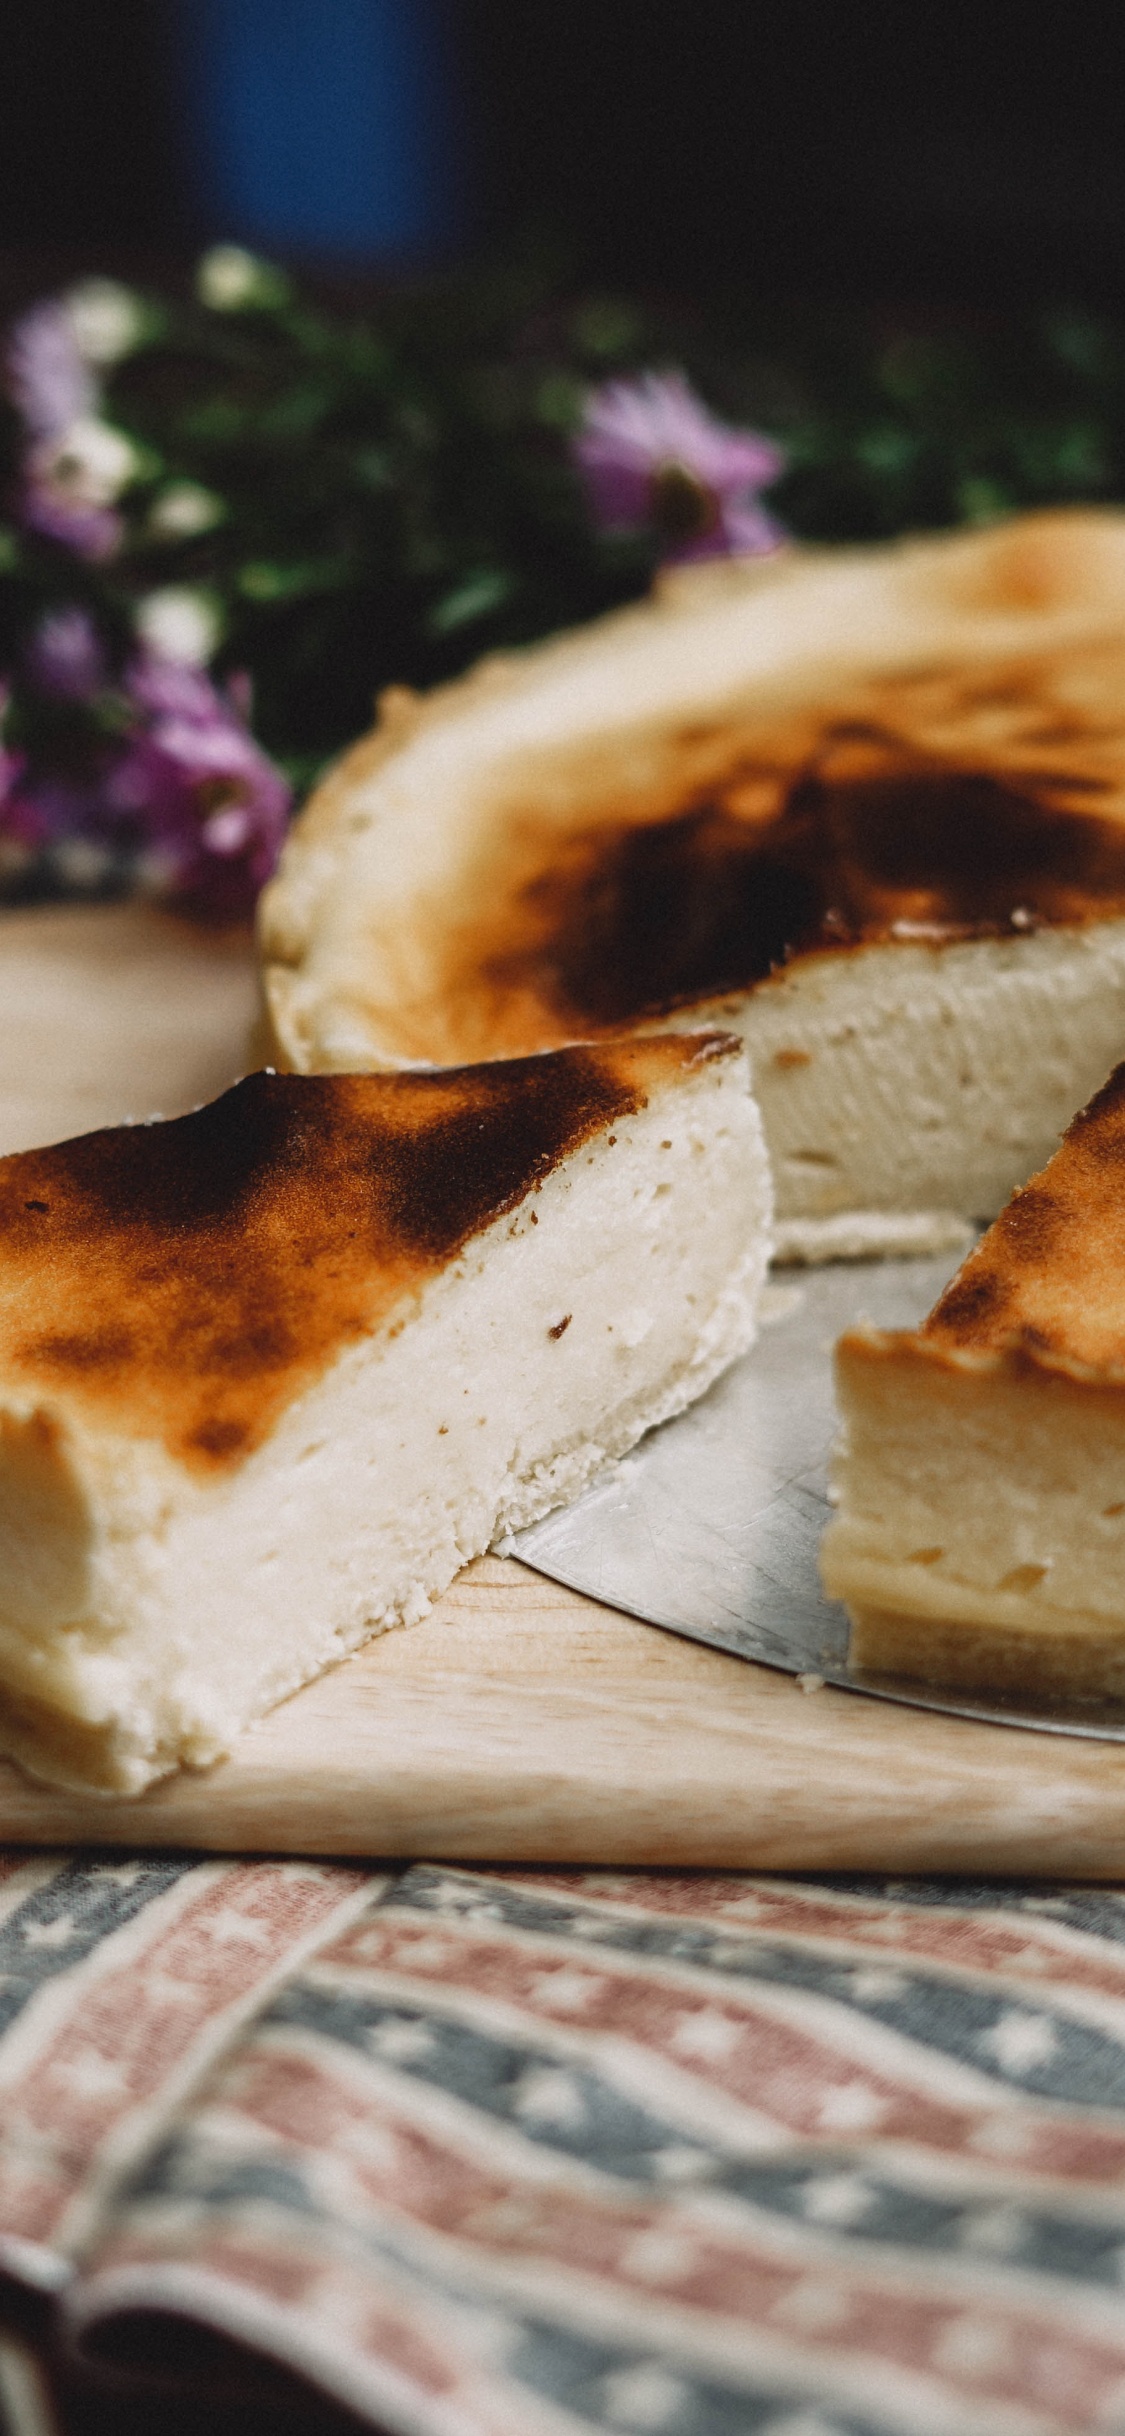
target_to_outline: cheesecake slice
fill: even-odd
[[[732,1027],[747,1041],[776,1182],[779,1250],[793,1257],[939,1248],[997,1209],[1045,1159],[1125,1043],[1125,514],[1077,509],[1027,517],[1002,527],[861,550],[781,552],[772,560],[685,571],[652,601],[478,670],[422,700],[395,689],[375,731],[330,774],[295,827],[260,910],[265,1059],[298,1072],[456,1065],[669,1025]]]
[[[852,1662],[861,1667],[981,1693],[1010,1691],[1055,1705],[1125,1699],[1125,1064],[1074,1121],[1050,1165],[1014,1196],[917,1332],[855,1328],[840,1340],[836,1358],[843,1436],[835,1467],[838,1508],[821,1548],[824,1586],[850,1610]]]
[[[427,1076],[252,1076],[206,1108],[174,1121],[107,1131],[0,1161],[0,1747],[52,1782],[133,1793],[178,1764],[214,1761],[246,1723],[377,1631],[419,1619],[465,1561],[572,1495],[652,1424],[681,1409],[750,1345],[769,1245],[771,1187],[743,1051],[726,1036],[651,1039]]]

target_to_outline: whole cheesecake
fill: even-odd
[[[775,560],[684,573],[644,605],[480,669],[422,700],[398,689],[384,699],[378,728],[332,771],[297,824],[260,909],[265,1055],[294,1072],[409,1069],[500,1059],[664,1025],[733,1028],[748,1044],[775,1177],[780,1248],[792,1256],[935,1247],[1000,1207],[1010,1190],[1049,1155],[1063,1126],[1125,1047],[1125,515],[1079,509],[1038,515],[979,532],[865,550],[781,553]]]
[[[646,1040],[428,1076],[251,1077],[212,1105],[176,1121],[112,1130],[0,1160],[0,1747],[54,1782],[134,1792],[178,1763],[214,1760],[246,1722],[378,1630],[418,1619],[467,1559],[575,1493],[606,1461],[691,1400],[750,1342],[769,1248],[770,1176],[740,1044],[713,1036]]]

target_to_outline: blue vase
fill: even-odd
[[[199,215],[208,232],[264,250],[353,263],[446,251],[456,243],[463,217],[463,153],[448,0],[179,0],[175,10],[179,70],[187,107],[188,165]]]

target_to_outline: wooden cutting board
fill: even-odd
[[[134,1803],[52,1794],[0,1762],[0,1839],[382,1856],[1050,1875],[1125,1876],[1125,1747],[966,1723],[826,1689],[806,1695],[793,1680],[631,1621],[506,1560],[487,1558],[470,1567],[423,1626],[390,1634],[286,1703],[243,1738],[230,1760],[205,1774],[181,1774]],[[67,909],[0,915],[0,1152],[129,1116],[178,1112],[220,1089],[241,1071],[254,1002],[251,950],[246,936],[207,934],[144,908]]]

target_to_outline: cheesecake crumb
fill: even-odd
[[[570,1326],[573,1315],[568,1313],[556,1324],[550,1327],[547,1332],[549,1337],[553,1340],[558,1340]]]
[[[822,1674],[815,1672],[803,1672],[796,1677],[797,1687],[805,1694],[815,1693],[823,1689],[825,1685],[825,1679]]]
[[[1004,1576],[998,1584],[999,1590],[1026,1593],[1037,1587],[1046,1577],[1049,1565],[1041,1563],[1026,1563],[1017,1566]]]
[[[805,1297],[805,1288],[795,1285],[768,1283],[762,1290],[759,1306],[759,1326],[765,1328],[775,1325],[792,1316],[803,1304]]]

